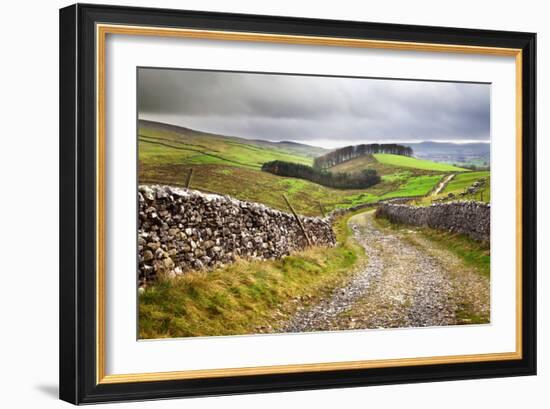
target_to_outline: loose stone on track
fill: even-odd
[[[364,247],[368,260],[367,265],[354,275],[346,285],[334,291],[331,296],[315,305],[301,310],[285,325],[282,332],[303,332],[329,330],[442,326],[469,323],[459,315],[465,305],[473,306],[477,316],[489,318],[489,280],[467,267],[454,255],[442,248],[431,248],[434,244],[421,238],[415,239],[416,232],[408,229],[394,230],[381,227],[375,222],[372,211],[353,216],[349,221],[356,240]]]

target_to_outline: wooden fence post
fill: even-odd
[[[185,184],[185,186],[188,190],[189,189],[191,181],[191,180],[193,173],[193,168],[190,168]]]
[[[308,246],[312,246],[311,240],[310,239],[303,224],[302,223],[299,217],[293,208],[286,196],[287,195],[282,195],[286,203],[290,209],[296,220],[307,242]]]
[[[324,219],[326,217],[324,209],[322,205],[321,201],[318,202],[321,214]]]

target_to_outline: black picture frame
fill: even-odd
[[[76,404],[117,401],[300,390],[527,375],[536,375],[536,87],[536,34],[532,33],[449,28],[220,13],[78,4],[60,9],[60,365],[60,399]],[[293,373],[102,384],[97,382],[96,324],[97,320],[96,251],[96,70],[96,23],[103,23],[308,36],[491,47],[514,48],[522,50],[522,186],[522,350],[521,359],[512,360]]]

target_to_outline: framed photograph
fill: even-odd
[[[536,374],[536,295],[535,70],[536,34],[526,33],[92,5],[74,5],[60,10],[60,309],[60,398],[76,404],[97,402],[342,387]]]

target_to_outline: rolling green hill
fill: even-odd
[[[477,181],[481,179],[487,178],[491,175],[489,171],[478,171],[476,172],[471,172],[460,174],[454,177],[448,184],[442,193],[459,193],[463,191]]]
[[[382,162],[372,157],[364,163],[354,165],[374,167],[382,176],[382,182],[367,189],[331,189],[306,180],[277,176],[260,170],[262,164],[274,160],[281,160],[309,165],[320,148],[294,143],[276,143],[265,141],[253,141],[241,138],[217,135],[175,126],[140,120],[139,133],[139,183],[153,183],[183,186],[189,172],[193,168],[191,188],[214,193],[230,195],[239,199],[260,202],[273,207],[289,211],[281,194],[286,194],[297,211],[305,215],[320,215],[320,202],[326,212],[339,208],[344,208],[392,197],[425,195],[438,183],[444,173],[435,162],[413,160],[402,166]],[[431,170],[413,168],[409,166],[416,163]],[[352,163],[343,163],[341,171],[353,171],[344,167]],[[443,165],[444,169],[458,169],[448,165]]]
[[[454,172],[463,172],[468,170],[447,164],[398,155],[386,154],[369,154],[339,164],[329,169],[334,172],[359,172],[367,168],[375,169],[382,177],[391,178],[399,174],[414,175]]]
[[[235,137],[212,134],[181,127],[142,120],[139,125],[140,159],[174,163],[183,161],[195,164],[209,164],[213,163],[260,168],[263,163],[274,160],[283,160],[310,165],[313,157],[327,150],[307,145],[290,142],[275,142],[251,140]]]
[[[373,156],[369,154],[343,162],[334,166],[330,168],[330,171],[335,172],[339,172],[354,173],[359,172],[366,168],[375,169],[381,176],[395,173],[395,166],[386,166],[377,161]]]
[[[388,154],[373,154],[374,158],[381,164],[399,167],[442,172],[463,172],[468,170],[461,168],[455,166],[443,163],[439,163],[427,160],[419,159],[412,157]]]
[[[485,202],[490,202],[490,171],[481,171],[477,172],[471,172],[459,174],[455,176],[441,193],[442,196],[453,192],[456,195],[463,192],[477,181],[486,180],[487,182],[483,188],[478,193],[471,195],[472,197],[467,196],[464,198],[469,199],[482,200]]]
[[[490,203],[490,171],[473,171],[469,172],[459,173],[452,178],[440,193],[434,196],[419,199],[415,201],[415,204],[425,206],[432,204],[434,200],[438,201],[465,200],[475,200]],[[476,182],[480,182],[485,180],[485,184],[480,189],[473,193],[461,195],[464,192]],[[455,196],[448,198],[448,196],[451,192]]]

